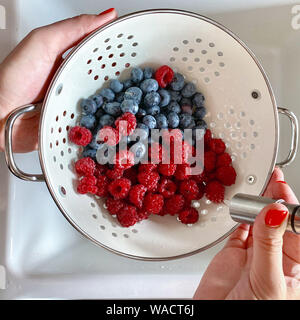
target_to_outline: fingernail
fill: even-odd
[[[104,15],[113,11],[115,9],[113,8],[109,8],[111,9],[107,9],[106,11],[100,13],[99,15]]]
[[[280,183],[287,184],[285,181],[277,181],[275,182]]]
[[[280,226],[283,222],[288,214],[288,211],[284,210],[280,210],[272,209],[266,213],[265,219],[265,223],[267,226],[275,228]]]

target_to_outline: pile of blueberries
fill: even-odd
[[[97,140],[97,136],[100,130],[105,126],[113,126],[117,118],[121,115],[128,112],[134,114],[137,120],[137,128],[144,130],[144,134],[143,139],[148,139],[151,144],[150,129],[173,129],[178,128],[183,132],[184,129],[193,129],[193,139],[192,144],[196,144],[196,129],[202,129],[204,135],[207,125],[203,119],[206,114],[206,109],[204,106],[205,99],[202,93],[198,92],[193,82],[186,82],[184,76],[179,73],[175,73],[172,81],[166,88],[161,88],[154,76],[154,70],[148,67],[144,69],[138,67],[132,69],[130,78],[122,82],[117,79],[111,80],[110,84],[108,88],[103,88],[99,93],[94,95],[87,99],[83,99],[80,103],[82,114],[80,125],[89,129],[93,134],[93,138],[90,144],[84,148],[82,156],[96,159],[96,154],[102,143]],[[125,137],[129,140],[126,142],[130,145],[130,137]]]

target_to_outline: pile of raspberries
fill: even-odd
[[[176,164],[165,164],[161,163],[155,164],[134,164],[134,156],[130,151],[122,150],[117,153],[114,167],[110,169],[108,165],[101,165],[89,157],[79,159],[75,164],[75,170],[79,178],[77,190],[81,194],[92,194],[105,199],[106,208],[111,215],[116,216],[120,224],[124,227],[129,227],[142,220],[148,219],[151,214],[162,216],[167,215],[178,216],[178,220],[185,224],[195,224],[199,218],[199,213],[192,205],[192,200],[199,200],[205,195],[207,199],[215,203],[223,203],[225,192],[225,187],[234,184],[236,179],[236,173],[232,165],[231,156],[226,151],[225,143],[220,139],[212,138],[211,131],[207,129],[204,138],[204,171],[199,175],[189,175],[190,166],[188,163]],[[70,130],[69,138],[72,142],[82,144],[82,139],[86,139],[89,135],[85,128],[75,127]],[[150,148],[157,148],[159,154],[162,154],[162,146],[158,143],[153,143]]]

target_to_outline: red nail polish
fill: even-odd
[[[103,15],[111,12],[115,9],[113,8],[111,8],[107,10],[99,14],[99,15]]]
[[[280,210],[272,209],[266,213],[265,220],[265,224],[270,227],[279,227],[285,219],[288,214],[288,211],[284,210]]]
[[[287,184],[285,181],[277,181],[275,182],[280,183]]]

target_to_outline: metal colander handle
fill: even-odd
[[[287,116],[291,123],[292,136],[291,137],[291,143],[290,150],[286,159],[278,163],[276,163],[276,165],[282,168],[287,166],[293,162],[296,156],[298,147],[299,131],[298,121],[296,115],[292,112],[289,110],[285,108],[278,108],[278,113]]]
[[[10,171],[17,177],[23,180],[28,181],[41,182],[45,181],[44,175],[40,174],[34,175],[36,174],[28,174],[19,169],[16,164],[13,155],[12,138],[13,126],[17,118],[24,114],[29,112],[36,111],[40,108],[39,104],[35,105],[31,104],[31,105],[22,106],[11,113],[8,118],[5,125],[5,157],[7,165]]]

